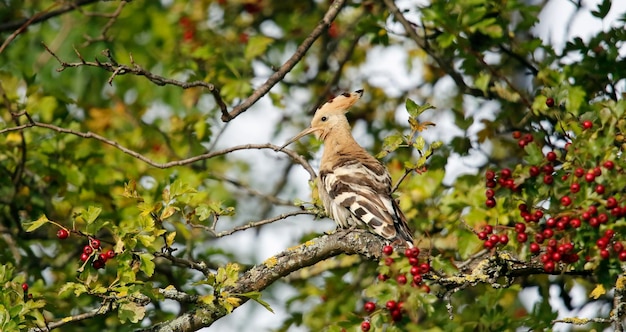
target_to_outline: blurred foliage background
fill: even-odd
[[[425,1],[272,1],[268,0],[124,1],[0,1],[0,248],[0,330],[40,329],[129,331],[167,322],[201,304],[225,315],[212,328],[233,330],[359,330],[363,321],[371,322],[373,331],[497,331],[566,329],[574,326],[556,321],[557,317],[595,318],[581,329],[623,329],[623,310],[610,311],[623,304],[622,293],[624,217],[626,213],[624,162],[624,67],[625,13],[609,0],[590,4],[572,1],[485,0]],[[361,88],[367,93],[348,115],[358,140],[386,164],[399,187],[396,194],[422,249],[420,260],[429,262],[433,272],[423,275],[431,291],[390,280],[377,282],[378,274],[407,274],[410,267],[401,253],[394,253],[395,266],[354,256],[340,256],[284,277],[262,293],[261,304],[269,303],[275,314],[252,301],[236,311],[238,300],[218,292],[237,282],[240,273],[280,252],[333,229],[332,222],[312,220],[320,211],[302,166],[267,143],[283,144],[289,136],[307,126],[315,109],[333,95]],[[475,284],[463,278],[454,290],[440,280],[459,273],[469,275],[482,259],[503,254],[523,266],[512,281],[492,280]],[[570,29],[586,16],[590,29],[584,38],[564,30],[561,43],[546,37],[544,21],[560,15],[561,8],[572,14],[561,21]],[[311,138],[290,147],[316,167],[320,143]],[[487,224],[510,240],[489,246],[480,237]],[[567,259],[544,258],[555,250],[547,238],[573,246]],[[393,320],[383,306],[388,300],[405,301],[403,318]],[[223,105],[228,112],[249,100],[253,105],[231,121],[223,121]],[[270,79],[294,53],[295,66],[274,84]],[[110,250],[116,255],[98,270],[92,265]],[[189,300],[166,294],[165,288],[200,297]],[[305,53],[298,50],[318,29],[321,33]],[[369,314],[362,309],[364,301],[374,301],[379,309]],[[216,90],[182,84],[199,81],[216,86]],[[250,96],[265,88],[271,88],[258,102]],[[59,230],[68,230],[69,238],[60,239]],[[584,176],[600,168],[589,182]],[[490,172],[496,175],[491,195]],[[592,205],[597,212],[583,218]]]

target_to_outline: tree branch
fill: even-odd
[[[245,100],[240,104],[233,108],[231,112],[222,115],[222,121],[227,122],[232,120],[239,115],[244,112],[263,96],[268,93],[271,88],[284,78],[289,71],[302,59],[308,50],[318,37],[327,29],[338,14],[340,10],[347,0],[336,0],[331,3],[330,7],[319,24],[315,28],[296,50],[292,56],[274,73],[267,79],[267,81],[258,88]]]
[[[288,249],[268,259],[262,264],[251,268],[242,275],[233,287],[225,290],[232,295],[261,291],[271,285],[279,279],[288,275],[292,272],[337,255],[344,254],[352,255],[357,254],[371,260],[376,260],[380,258],[384,243],[383,239],[369,232],[361,230],[339,231],[329,235],[324,235],[293,248]],[[194,331],[211,325],[220,318],[229,313],[221,307],[197,307],[173,320],[156,325],[140,331]],[[248,298],[242,296],[240,305],[247,302]]]
[[[177,166],[181,166],[223,155],[239,150],[264,149],[269,149],[287,154],[292,159],[303,167],[310,174],[310,180],[316,179],[316,173],[308,162],[301,156],[294,151],[271,144],[250,144],[235,146],[221,150],[211,152],[180,160],[163,163],[158,163],[143,155],[137,152],[127,148],[114,141],[97,134],[90,132],[80,132],[73,130],[60,127],[50,124],[33,121],[27,123],[19,126],[5,128],[0,130],[0,135],[8,132],[19,131],[32,127],[37,127],[49,129],[60,133],[69,134],[84,138],[92,138],[111,146],[125,153],[154,167],[163,169]]]

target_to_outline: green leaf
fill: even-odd
[[[253,292],[242,293],[244,294],[238,294],[238,295],[246,297],[255,301],[260,304],[271,313],[274,313],[273,309],[271,308],[269,304],[261,299],[261,293],[256,291],[251,291]]]
[[[99,207],[89,206],[87,210],[82,213],[82,216],[85,220],[87,224],[91,224],[95,221],[102,211],[103,210]]]
[[[430,109],[434,109],[435,107],[427,103],[421,106],[416,103],[412,100],[407,98],[406,103],[405,101],[405,106],[410,116],[410,117],[415,118],[422,114],[425,111]]]
[[[605,0],[603,1],[598,6],[598,7],[597,11],[591,11],[592,15],[601,19],[603,19],[607,16],[610,11],[612,3],[612,1],[610,0]]]
[[[146,253],[141,253],[139,255],[141,263],[140,266],[140,270],[143,271],[146,275],[151,276],[154,274],[155,267],[155,263],[153,261],[154,257],[152,254]]]
[[[128,301],[129,302],[124,302],[120,304],[118,311],[118,317],[122,323],[129,321],[136,324],[140,320],[144,318],[145,314],[146,308],[134,302]]]
[[[275,39],[262,35],[256,35],[251,37],[250,37],[245,50],[244,56],[246,60],[251,60],[265,53],[269,45],[273,43]]]
[[[476,78],[475,82],[475,86],[482,91],[484,95],[486,95],[488,90],[489,84],[491,80],[491,75],[486,73],[480,73],[478,77]]]
[[[40,218],[34,221],[24,223],[24,226],[26,226],[25,232],[31,232],[37,229],[50,221],[49,220],[44,214]]]

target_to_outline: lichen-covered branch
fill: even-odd
[[[344,254],[352,255],[357,254],[369,259],[376,260],[380,257],[384,243],[383,239],[369,232],[360,230],[351,230],[347,231],[341,231],[328,235],[324,235],[308,242],[286,250],[274,256],[267,259],[264,263],[254,267],[243,273],[234,286],[225,290],[230,294],[241,294],[263,290],[281,278],[288,276],[290,273],[337,255]],[[215,307],[198,307],[185,313],[173,320],[147,328],[141,331],[193,331],[211,325],[220,318],[229,313],[225,308],[217,306]],[[249,298],[241,297],[240,305],[246,302]]]

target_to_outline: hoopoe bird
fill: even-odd
[[[328,101],[317,110],[309,127],[290,139],[283,148],[307,135],[314,133],[318,139],[323,141],[324,148],[317,183],[321,200],[328,216],[336,222],[338,228],[363,227],[395,244],[404,244],[409,247],[413,247],[413,236],[407,224],[406,219],[392,195],[390,174],[380,161],[372,156],[356,142],[352,135],[350,126],[345,115],[349,109],[363,95],[363,89],[350,93],[345,93]]]

